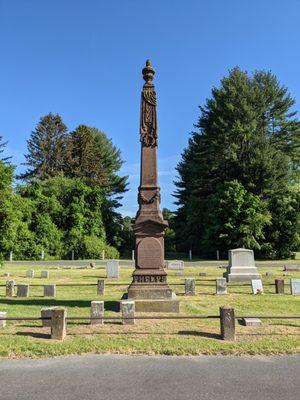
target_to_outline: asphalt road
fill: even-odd
[[[300,356],[260,357],[165,357],[94,355],[37,360],[18,360],[0,361],[0,380],[1,384],[0,399],[7,400],[97,400],[188,400],[193,399],[208,400],[300,400]]]

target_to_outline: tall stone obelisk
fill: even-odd
[[[140,180],[140,185],[138,191],[138,199],[139,209],[137,213],[134,227],[135,239],[135,270],[133,274],[133,280],[128,290],[128,299],[136,299],[136,307],[137,311],[179,311],[179,301],[173,298],[177,296],[175,296],[167,283],[167,274],[164,269],[164,231],[168,224],[164,219],[160,207],[160,189],[158,185],[157,158],[158,136],[156,106],[156,94],[153,79],[155,72],[148,59],[146,65],[142,72],[145,83],[142,90],[141,99],[140,124],[141,157]]]

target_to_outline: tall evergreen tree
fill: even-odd
[[[7,144],[7,141],[3,141],[3,137],[4,136],[0,135],[0,155],[3,154],[5,148]],[[0,161],[5,162],[6,162],[12,158],[10,157],[2,157],[1,156]]]
[[[299,143],[299,123],[291,109],[294,103],[286,88],[282,87],[272,74],[264,72],[256,72],[251,76],[235,67],[222,81],[219,88],[213,88],[211,98],[207,100],[205,106],[200,108],[201,114],[196,126],[197,130],[193,133],[177,167],[179,175],[176,194],[178,207],[176,223],[178,246],[186,250],[190,247],[199,252],[203,251],[208,233],[210,222],[207,218],[213,199],[221,185],[235,181],[244,189],[264,201],[269,201],[277,195],[282,195],[288,191],[288,186],[292,180],[291,166],[297,171],[297,151]],[[244,237],[244,243],[256,243],[258,248],[268,239],[258,228],[257,233],[249,231],[249,237]],[[214,232],[221,231],[214,225]],[[240,221],[241,225],[246,221]]]
[[[31,181],[35,179],[44,180],[57,175],[65,170],[65,150],[67,138],[67,128],[60,115],[50,113],[41,118],[34,131],[32,131],[30,138],[27,142],[27,146],[28,152],[25,156],[26,160],[25,164],[28,168],[19,178],[27,181]]]
[[[70,135],[67,148],[67,161],[68,167],[67,176],[72,177],[85,178],[91,183],[99,185],[107,194],[112,195],[122,194],[126,189],[127,176],[121,177],[118,173],[123,163],[120,151],[113,145],[111,140],[102,132],[95,128],[83,125],[79,125]]]

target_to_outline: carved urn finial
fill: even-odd
[[[147,83],[151,83],[153,79],[155,72],[156,71],[152,68],[150,60],[148,60],[150,59],[146,60],[146,67],[144,67],[142,71],[143,77],[143,78],[146,82]]]

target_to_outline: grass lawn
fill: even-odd
[[[9,321],[5,328],[0,329],[0,357],[42,357],[72,354],[99,353],[191,355],[204,354],[292,354],[300,351],[300,319],[288,320],[263,320],[262,327],[244,327],[237,323],[237,342],[226,342],[219,339],[220,328],[218,318],[201,320],[137,320],[135,326],[124,326],[118,321],[107,322],[102,326],[91,326],[87,321],[81,322],[69,321],[67,328],[67,339],[63,342],[49,340],[50,328],[42,328],[40,321]],[[196,296],[190,297],[184,296],[184,286],[172,286],[181,301],[181,314],[219,314],[219,307],[228,304],[234,307],[237,315],[273,314],[300,314],[300,296],[290,296],[289,280],[292,276],[300,278],[300,272],[285,273],[279,267],[261,268],[264,285],[265,295],[252,295],[250,285],[231,284],[228,289],[229,295],[215,296],[215,278],[222,276],[224,270],[216,267],[186,267],[183,276],[176,276],[174,271],[169,271],[169,284],[184,283],[185,276],[197,278]],[[9,317],[39,317],[42,307],[59,305],[67,308],[68,316],[89,316],[91,300],[105,300],[106,316],[117,316],[116,306],[122,295],[126,290],[133,269],[129,267],[121,267],[121,278],[117,280],[110,279],[105,282],[124,283],[124,286],[106,286],[106,296],[96,296],[96,286],[76,287],[57,287],[57,299],[48,299],[43,297],[43,288],[31,286],[29,299],[5,298],[5,287],[0,287],[0,311],[7,311]],[[10,279],[14,279],[18,283],[24,282],[37,284],[54,283],[59,284],[82,283],[96,283],[98,278],[105,278],[105,269],[49,269],[50,279],[39,279],[41,268],[35,267],[36,278],[32,279],[25,278],[26,267],[7,266],[0,270],[0,285],[5,284],[4,271],[10,272]],[[277,278],[282,278],[284,274],[286,295],[275,295],[275,286],[267,286]],[[265,277],[265,271],[274,271],[275,277]],[[199,277],[199,270],[208,273],[206,277]]]

